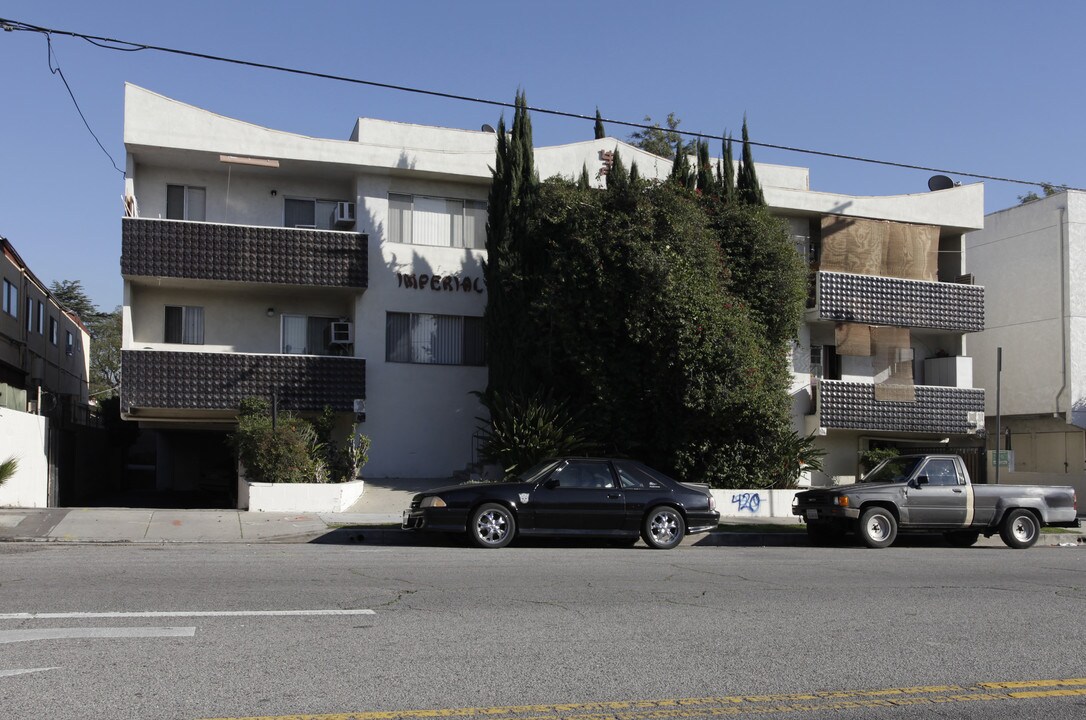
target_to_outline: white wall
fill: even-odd
[[[41,416],[0,408],[0,462],[14,456],[18,459],[19,467],[15,475],[0,487],[0,507],[45,508],[48,502],[48,465],[45,446],[46,442],[47,419]]]

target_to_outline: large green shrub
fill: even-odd
[[[239,408],[238,429],[231,438],[250,481],[278,483],[327,482],[343,482],[354,479],[366,461],[369,439],[364,436],[351,436],[340,446],[332,441],[331,435],[335,422],[334,412],[327,407],[318,419],[312,422],[288,412],[278,412],[274,428],[267,400],[256,396],[244,399]]]
[[[526,469],[546,458],[569,455],[581,455],[592,451],[592,446],[586,439],[584,427],[570,409],[567,403],[557,400],[552,395],[504,396],[497,393],[485,394],[477,393],[490,414],[489,423],[482,429],[483,439],[481,453],[484,459],[499,464],[507,476]]]

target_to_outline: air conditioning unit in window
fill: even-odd
[[[336,205],[334,216],[334,225],[338,228],[342,228],[353,227],[356,222],[356,208],[354,202],[339,201]]]
[[[331,322],[330,329],[330,344],[347,344],[353,342],[353,323],[345,321]]]

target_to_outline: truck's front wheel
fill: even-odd
[[[1035,544],[1040,534],[1040,528],[1037,518],[1032,512],[1022,509],[1016,509],[1007,514],[1000,525],[1000,536],[1006,545],[1015,549],[1026,549]]]
[[[859,520],[858,533],[864,544],[871,548],[885,548],[892,544],[896,538],[897,532],[897,521],[891,512],[885,508],[877,506],[865,510],[861,515]]]

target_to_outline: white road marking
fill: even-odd
[[[60,669],[59,667],[48,667],[46,668],[13,669],[9,670],[0,670],[0,677],[8,677],[51,670]]]
[[[111,612],[16,613],[0,614],[0,620],[68,619],[121,618],[170,618],[193,617],[241,617],[264,616],[324,616],[347,615],[370,615],[376,612],[370,609],[325,609],[323,610],[279,610],[229,611],[143,611],[125,612],[121,611]]]
[[[193,637],[196,627],[117,627],[115,628],[52,628],[0,631],[0,644],[44,640],[94,638],[137,638],[160,637]]]

